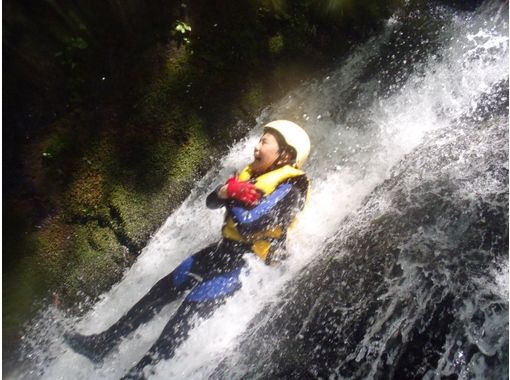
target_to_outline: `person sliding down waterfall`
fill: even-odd
[[[226,207],[225,221],[222,228],[222,240],[203,249],[186,259],[171,273],[164,277],[118,321],[102,333],[86,336],[77,333],[65,335],[66,342],[77,352],[94,361],[100,361],[120,340],[152,317],[167,304],[177,299],[184,291],[191,290],[165,327],[157,340],[144,357],[128,373],[123,379],[143,379],[143,369],[156,360],[170,358],[178,345],[185,340],[191,327],[191,317],[197,315],[203,318],[208,316],[241,286],[239,276],[245,262],[243,257],[249,251],[268,264],[281,260],[285,254],[286,231],[298,212],[303,209],[307,195],[309,183],[307,176],[301,169],[310,152],[310,141],[306,132],[295,123],[285,120],[275,120],[264,126],[263,134],[254,150],[254,160],[236,176],[229,178],[224,185],[218,186],[206,199],[207,208]]]

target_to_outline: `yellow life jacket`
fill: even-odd
[[[225,222],[222,231],[223,237],[227,239],[249,244],[251,244],[251,248],[254,253],[266,263],[268,260],[268,256],[271,250],[271,242],[276,239],[282,238],[285,232],[283,226],[276,226],[263,231],[258,232],[249,236],[245,236],[239,232],[232,217],[227,214]],[[289,165],[286,165],[282,167],[259,176],[255,178],[253,183],[255,187],[263,192],[264,196],[271,194],[279,185],[289,179],[300,176],[305,175],[304,171],[300,170]],[[239,181],[248,181],[252,179],[252,174],[250,170],[250,166],[246,166],[239,175]]]

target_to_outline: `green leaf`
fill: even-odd
[[[181,33],[182,34],[186,34],[187,32],[191,32],[191,26],[182,21],[178,21],[176,27],[175,25],[175,30]]]

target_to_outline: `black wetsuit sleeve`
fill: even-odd
[[[291,180],[279,185],[272,193],[262,199],[260,203],[255,208],[249,209],[237,205],[228,207],[229,213],[233,218],[237,228],[241,233],[246,235],[265,230],[273,226],[279,225],[285,228],[291,223],[295,215],[304,207],[307,188],[307,181],[305,177],[304,181],[299,179]]]
[[[218,185],[215,189],[215,190],[210,193],[206,199],[206,206],[211,209],[215,209],[220,208],[226,205],[227,201],[218,197],[218,192],[223,185]]]

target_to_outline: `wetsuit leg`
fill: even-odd
[[[69,334],[64,337],[67,343],[77,352],[85,356],[94,361],[101,361],[104,356],[124,337],[144,323],[148,321],[167,304],[177,299],[182,292],[191,288],[198,282],[195,276],[189,274],[193,272],[201,273],[208,265],[214,256],[214,252],[218,249],[218,242],[203,249],[185,260],[171,273],[161,279],[152,287],[148,293],[144,296],[123,316],[115,323],[105,331],[98,334],[87,336],[79,334]]]
[[[201,318],[207,318],[221,305],[225,302],[225,298],[224,299],[204,302],[194,302],[184,301],[176,312],[169,321],[163,330],[159,338],[144,356],[121,380],[138,380],[145,379],[143,371],[146,366],[153,364],[162,359],[167,359],[173,356],[177,347],[187,338],[189,332],[193,326],[192,323],[193,316],[197,316]]]
[[[190,270],[195,277],[201,277],[202,281],[188,294],[186,298],[164,328],[158,339],[143,358],[121,380],[134,379],[144,379],[143,369],[161,359],[168,359],[174,355],[176,349],[188,336],[189,331],[193,327],[191,321],[195,315],[201,318],[207,318],[232,295],[240,288],[239,277],[241,270],[245,263],[242,255],[247,247],[242,247],[229,243],[219,244],[217,249],[197,258],[196,262]]]

